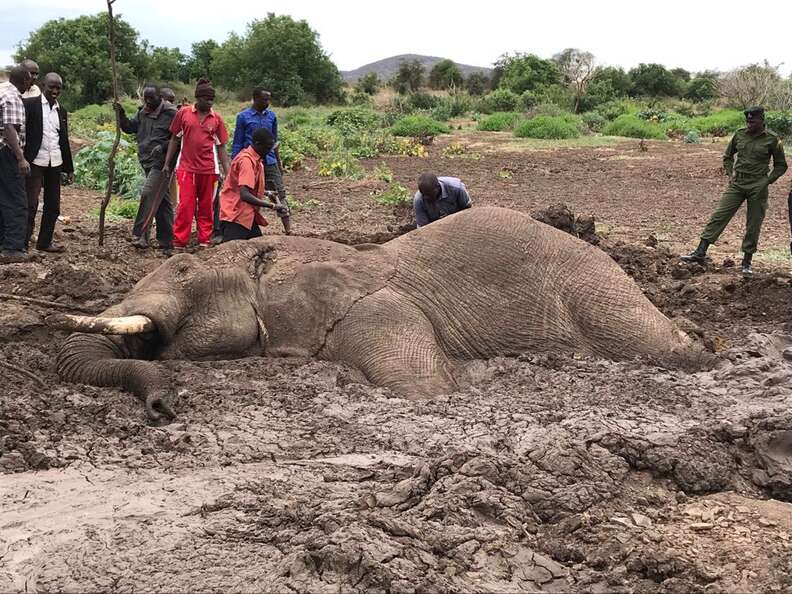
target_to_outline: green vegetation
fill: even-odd
[[[392,182],[387,189],[381,192],[372,192],[371,195],[375,202],[382,205],[391,206],[397,206],[411,203],[413,197],[409,189],[396,182]]]
[[[139,205],[139,201],[134,199],[122,199],[114,196],[109,202],[106,209],[106,217],[110,220],[126,219],[131,220],[135,219]],[[91,210],[91,215],[97,218],[100,216],[100,206]]]
[[[482,97],[479,103],[479,110],[484,113],[503,112],[514,112],[520,107],[520,96],[516,93],[508,89],[502,88],[493,91]]]
[[[515,136],[523,138],[552,139],[567,139],[576,138],[580,136],[579,128],[567,118],[556,116],[536,116],[519,124],[514,131]]]
[[[75,157],[75,177],[81,186],[97,190],[106,190],[108,179],[108,173],[107,162],[114,138],[114,134],[107,131],[100,131],[97,135],[98,141],[93,146],[82,149]],[[138,198],[144,181],[143,174],[138,162],[136,146],[122,139],[116,157],[116,165],[113,186],[114,193],[127,198]]]
[[[645,139],[665,139],[666,135],[662,127],[658,124],[642,120],[638,116],[630,114],[625,114],[618,117],[603,129],[603,133],[610,136],[620,136]]]
[[[481,131],[499,131],[512,130],[520,119],[523,117],[520,113],[514,112],[498,112],[484,118],[478,122],[477,129]]]
[[[391,133],[397,136],[408,136],[412,137],[433,136],[450,132],[448,126],[427,116],[415,114],[405,116],[396,121],[391,128]]]

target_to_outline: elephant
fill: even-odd
[[[651,304],[633,280],[602,250],[516,211],[495,207],[482,207],[466,210],[381,244],[350,245],[294,236],[268,235],[254,240],[229,242],[199,254],[176,254],[137,283],[125,299],[97,317],[57,316],[49,322],[57,327],[74,331],[60,347],[56,365],[62,381],[127,388],[145,402],[152,421],[174,416],[169,406],[170,379],[156,359],[202,360],[260,355],[272,357],[303,356],[341,362],[358,370],[371,382],[409,398],[426,398],[455,391],[460,387],[458,369],[467,360],[552,351],[619,360],[644,356],[668,366],[700,367],[710,355]]]

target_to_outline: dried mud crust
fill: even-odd
[[[429,148],[430,159],[385,159],[404,186],[423,168],[463,177],[478,204],[498,204],[531,213],[562,202],[573,215],[593,216],[603,237],[599,243],[661,309],[720,353],[721,368],[695,373],[662,369],[640,361],[618,363],[545,355],[467,363],[464,370],[469,385],[459,393],[414,403],[360,382],[357,374],[341,366],[304,359],[165,363],[174,376],[176,423],[163,427],[147,426],[140,404],[119,390],[59,384],[52,360],[62,336],[49,333],[42,321],[50,309],[0,300],[0,357],[45,379],[47,390],[4,368],[0,416],[0,590],[299,590],[628,591],[649,592],[788,591],[792,560],[790,499],[792,472],[791,366],[781,355],[790,344],[788,271],[759,262],[756,278],[745,283],[726,262],[728,246],[703,267],[680,266],[676,257],[710,207],[698,204],[693,217],[670,218],[699,194],[718,198],[717,147],[649,143],[651,159],[638,160],[637,146],[524,153],[499,152],[509,143],[495,134],[476,160],[441,159],[445,138]],[[0,266],[0,291],[99,310],[115,302],[162,260],[156,251],[137,252],[127,242],[129,223],[109,223],[107,247],[96,247],[96,222],[85,214],[97,203],[94,195],[68,188],[63,209],[74,222],[58,231],[70,251],[27,266]],[[379,243],[410,228],[409,209],[377,206],[370,200],[371,183],[325,180],[303,170],[287,177],[287,185],[303,202],[321,189],[320,206],[295,212],[295,232],[353,244]],[[771,209],[763,245],[784,239],[778,211]],[[510,180],[497,176],[503,166],[513,170]]]

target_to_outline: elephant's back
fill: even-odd
[[[662,342],[672,340],[672,325],[645,297],[640,289],[608,255],[591,245],[518,212],[497,207],[481,207],[467,210],[417,230],[391,243],[398,253],[398,268],[393,284],[420,305],[432,320],[441,339],[453,354],[463,357],[485,357],[529,350],[569,349],[612,356],[631,349],[641,349],[648,336]]]

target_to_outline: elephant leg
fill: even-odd
[[[383,289],[364,298],[354,305],[347,314],[331,331],[326,342],[324,355],[328,358],[341,361],[357,367],[374,384],[387,387],[408,398],[426,398],[455,391],[458,387],[451,373],[452,366],[437,341],[433,327],[422,311],[403,296],[389,289]]]

